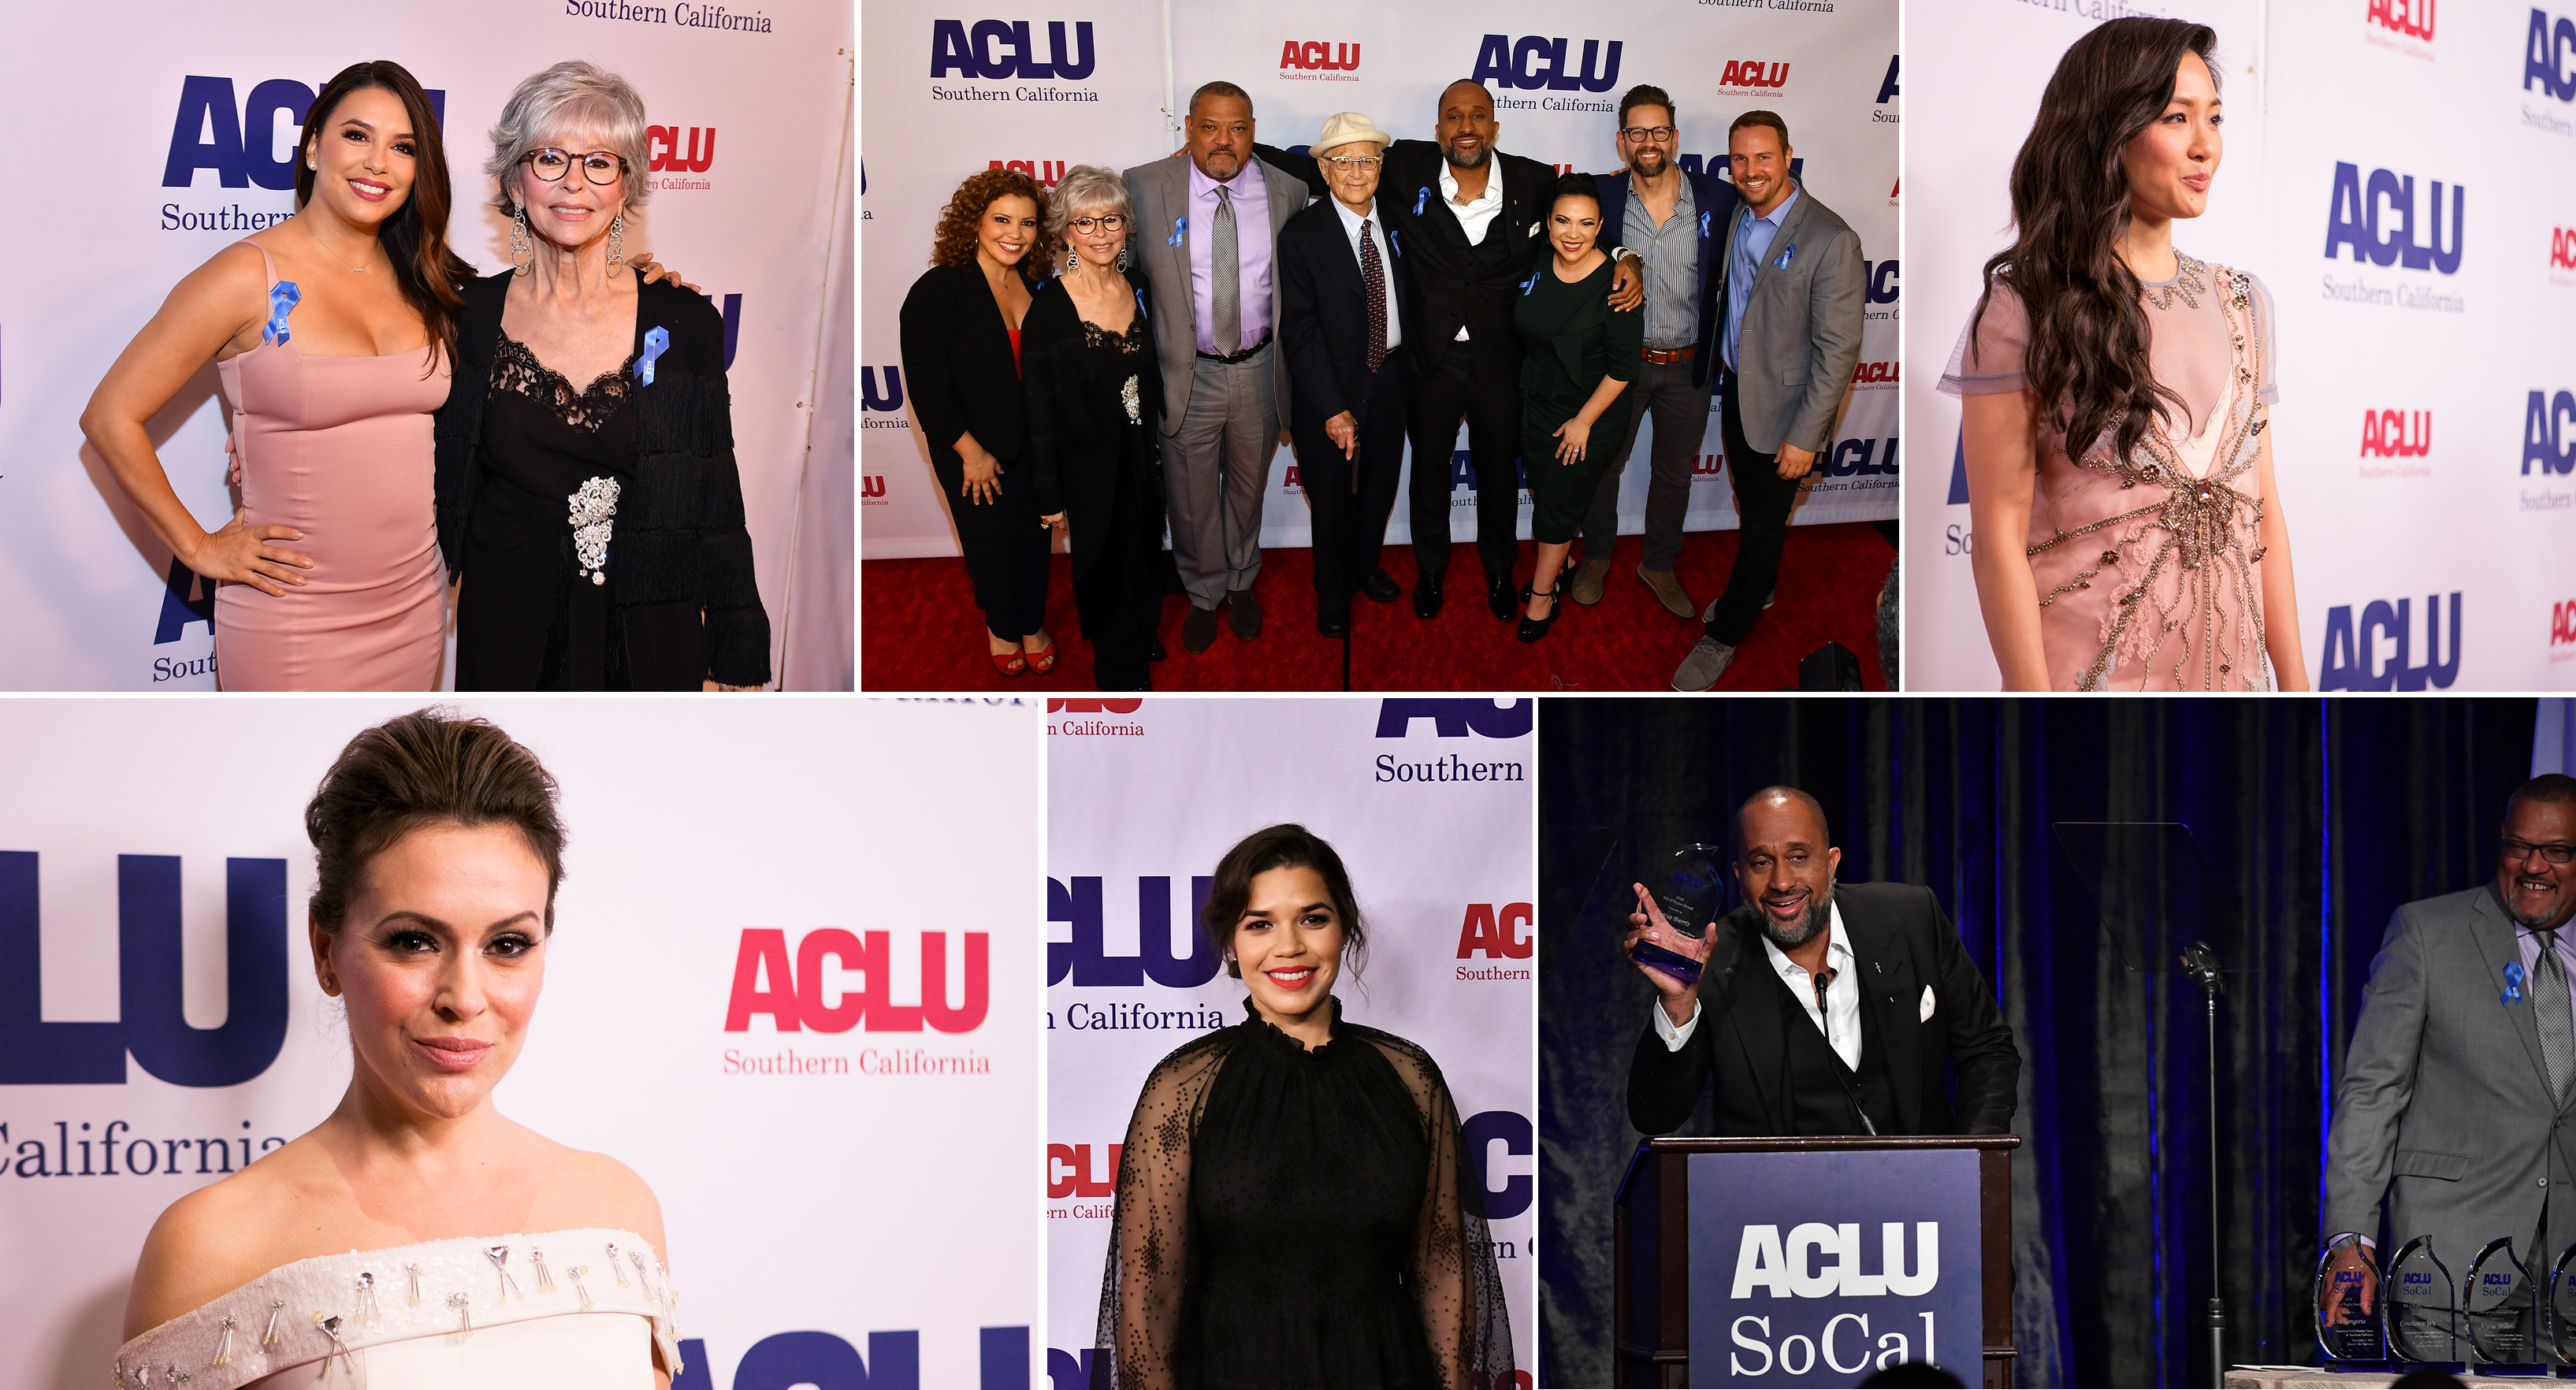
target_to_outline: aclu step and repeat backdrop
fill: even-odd
[[[939,210],[965,175],[997,164],[1020,168],[1048,185],[1077,163],[1122,170],[1181,147],[1179,109],[1203,82],[1228,79],[1251,93],[1261,143],[1302,149],[1333,112],[1359,110],[1397,138],[1432,139],[1438,93],[1459,77],[1480,79],[1496,95],[1499,148],[1571,170],[1617,172],[1617,100],[1631,85],[1662,85],[1679,105],[1681,165],[1724,168],[1727,126],[1742,110],[1771,109],[1785,117],[1805,185],[1860,233],[1870,278],[1862,356],[1834,443],[1796,516],[1800,523],[1892,519],[1897,512],[1898,118],[1897,6],[1893,0],[1651,0],[1605,10],[1513,0],[1470,6],[1401,6],[1334,0],[1292,8],[1187,1],[1077,0],[996,19],[910,0],[886,0],[867,9],[862,257],[862,552],[868,558],[957,554],[955,535],[922,441],[904,405],[897,311],[926,263]],[[1311,533],[1294,452],[1283,443],[1271,471],[1262,543],[1302,547]],[[1713,530],[1737,525],[1713,411],[1696,463],[1687,527]],[[1462,431],[1450,470],[1457,541],[1473,537],[1475,494]],[[1642,529],[1650,425],[1621,484],[1622,530]],[[1398,506],[1388,539],[1409,543],[1409,520]],[[1526,489],[1517,534],[1529,535]]]
[[[1246,834],[1283,820],[1305,824],[1341,854],[1370,929],[1365,968],[1336,986],[1347,1019],[1403,1036],[1431,1052],[1453,1093],[1486,1193],[1486,1210],[1508,1301],[1520,1390],[1529,1390],[1536,1364],[1535,1268],[1534,701],[1121,699],[1092,697],[1048,701],[1049,908],[1046,1365],[1059,1389],[1088,1381],[1120,1147],[1145,1078],[1157,1062],[1198,1035],[1243,1021],[1244,985],[1228,976],[1195,915],[1219,858]]]
[[[533,749],[559,781],[569,845],[542,999],[517,1065],[495,1094],[502,1113],[558,1141],[621,1159],[652,1185],[663,1211],[688,1371],[674,1390],[787,1390],[797,1384],[874,1387],[1024,1390],[1039,1383],[1033,1334],[1042,1226],[1027,1167],[1041,1140],[1040,936],[1013,910],[957,916],[961,884],[984,903],[1036,903],[1041,770],[1037,712],[1026,706],[864,701],[673,704],[549,699],[466,704]],[[350,1070],[346,1014],[316,986],[304,935],[314,858],[300,816],[320,777],[351,735],[420,701],[355,695],[329,702],[22,700],[0,704],[0,785],[49,791],[0,806],[0,1243],[0,1297],[11,1333],[0,1390],[108,1385],[134,1262],[152,1222],[172,1201],[314,1127],[340,1101]],[[119,1081],[67,1085],[57,1060],[111,1034]],[[171,876],[160,894],[118,886],[137,862]],[[228,882],[247,874],[285,888],[228,905]],[[911,788],[901,800],[849,794],[879,782]],[[220,813],[181,788],[222,788]]]
[[[0,258],[16,270],[0,282],[0,596],[0,687],[67,690],[214,690],[213,586],[177,566],[83,440],[77,418],[108,367],[181,278],[229,244],[292,213],[296,139],[314,93],[348,63],[385,57],[409,68],[439,105],[454,192],[450,244],[483,274],[507,267],[508,223],[488,205],[489,130],[516,84],[558,60],[586,58],[628,78],[646,100],[653,200],[629,225],[627,247],[651,250],[723,311],[736,449],[759,587],[773,626],[773,666],[788,689],[852,689],[848,374],[819,371],[825,355],[847,358],[849,283],[829,270],[850,258],[852,11],[838,0],[778,0],[741,14],[715,4],[572,0],[458,0],[427,21],[409,9],[266,0],[256,6],[38,7],[15,13],[0,58],[0,123],[23,134],[12,160],[22,193],[0,207]],[[225,481],[225,410],[209,364],[150,425],[178,497],[211,530],[232,515],[234,494]]]
[[[2576,10],[2567,0],[2436,7],[2430,0],[2347,0],[2329,7],[2189,0],[2162,9],[2217,30],[2225,104],[2225,156],[2205,218],[2176,226],[2176,244],[2197,257],[2254,272],[2273,293],[2280,402],[2271,412],[2274,467],[2290,527],[2299,603],[2295,622],[2311,679],[2322,690],[2466,691],[2576,688],[2576,568],[2567,558],[2576,505],[2576,186]],[[1934,388],[1979,293],[1978,267],[2010,238],[2006,174],[2060,53],[2092,24],[2101,6],[1965,0],[1910,32],[1924,110],[1974,116],[1995,138],[1942,147],[1938,181],[1919,183],[1910,214],[1918,308],[1907,344],[1912,486],[1905,499],[1908,684],[1922,689],[1992,689],[2000,681],[1976,602],[1957,401]]]

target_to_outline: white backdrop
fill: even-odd
[[[866,1383],[1029,1390],[1037,1353],[1027,1330],[1039,1299],[1040,1218],[1028,1164],[1039,1148],[1039,935],[1018,914],[1037,903],[1040,746],[1037,712],[1027,707],[807,699],[721,706],[566,700],[484,701],[462,706],[487,715],[537,752],[560,782],[570,838],[545,997],[514,1073],[499,1088],[502,1111],[553,1138],[631,1165],[658,1193],[664,1216],[690,1371],[679,1390],[789,1390],[734,1378],[744,1354],[784,1332],[823,1333],[857,1350],[875,1377]],[[419,701],[371,698],[0,701],[0,785],[47,790],[0,805],[0,1301],[10,1310],[0,1390],[106,1385],[134,1258],[165,1206],[222,1172],[197,1137],[262,1146],[304,1133],[330,1111],[347,1083],[345,1016],[324,1003],[301,946],[313,858],[300,812],[329,762],[354,732]],[[775,939],[790,958],[811,932],[889,933],[896,1007],[918,1004],[925,937],[939,933],[946,947],[949,1002],[976,998],[963,932],[989,936],[984,1018],[961,1031],[778,1031],[767,1012],[727,1032],[738,959]],[[185,1034],[167,1013],[120,1004],[120,856],[177,856],[180,957],[157,962],[183,982]],[[106,1176],[86,1156],[95,1137],[167,1142],[181,1170]],[[232,918],[226,908],[227,861],[272,875],[283,872],[283,911]],[[60,1084],[67,1028],[104,1034],[118,1083]],[[983,1070],[947,1076],[902,1068],[917,1053],[979,1060]],[[253,971],[226,967],[227,930],[270,951]],[[236,1061],[179,1086],[155,1074]],[[958,920],[961,883],[992,909]],[[855,971],[821,987],[854,998],[864,987]],[[970,843],[944,828],[970,817],[980,828]],[[853,789],[901,785],[901,800]],[[791,1050],[807,1074],[777,1074]],[[774,969],[757,986],[793,991]]]
[[[1534,703],[1438,699],[1189,700],[1088,698],[1049,701],[1048,1275],[1047,1362],[1059,1388],[1082,1385],[1094,1337],[1119,1146],[1148,1071],[1198,1034],[1242,1021],[1245,987],[1228,976],[1195,918],[1196,890],[1226,850],[1251,831],[1286,820],[1304,824],[1341,853],[1370,931],[1366,969],[1337,988],[1347,1018],[1420,1043],[1438,1061],[1478,1155],[1524,1390],[1535,1368],[1534,1053]],[[1146,917],[1165,923],[1161,941],[1147,941]],[[1142,984],[1097,984],[1124,971]]]
[[[2576,5],[2416,5],[2270,6],[2251,0],[2184,0],[2169,12],[2214,26],[2224,69],[2227,151],[2206,218],[2177,227],[2176,244],[2198,257],[2253,271],[2275,297],[2280,404],[2271,413],[2275,471],[2289,523],[2300,605],[2295,620],[2311,679],[2322,689],[2488,690],[2576,688],[2576,567],[2566,556],[2576,477],[2576,356],[2565,328],[2576,305]],[[1959,403],[1933,389],[1978,294],[1978,266],[2009,238],[2006,174],[2058,55],[2094,21],[2012,0],[1962,0],[1942,22],[1911,31],[1924,111],[1939,121],[1970,119],[1997,138],[1942,146],[1938,181],[1918,184],[1910,227],[1915,264],[1933,269],[1907,342],[1914,486],[1905,500],[1907,686],[1927,690],[1995,689],[1999,679],[1975,601],[1968,506],[1958,468]]]
[[[1800,523],[1884,519],[1896,516],[1897,180],[1896,4],[1891,0],[1842,0],[1820,12],[1764,9],[1734,0],[1656,0],[1590,13],[1569,31],[1566,7],[1529,0],[1498,0],[1466,10],[1327,0],[1290,10],[1185,0],[1161,11],[1144,5],[1065,5],[1028,24],[1036,61],[1052,66],[1051,23],[1067,22],[1068,56],[1080,63],[1079,22],[1093,23],[1095,67],[1081,80],[1029,81],[1024,58],[1014,77],[923,76],[936,62],[935,23],[951,12],[915,2],[869,6],[867,123],[876,131],[866,198],[862,403],[867,430],[862,546],[868,558],[956,554],[955,538],[923,447],[891,385],[898,362],[896,309],[923,267],[940,204],[966,174],[996,161],[1025,164],[1047,183],[1074,163],[1124,168],[1180,147],[1179,127],[1162,110],[1208,80],[1232,80],[1251,93],[1261,142],[1303,149],[1332,112],[1359,109],[1396,137],[1431,139],[1438,92],[1458,77],[1480,77],[1496,93],[1500,148],[1567,168],[1616,172],[1616,101],[1630,85],[1663,85],[1680,105],[1682,163],[1723,168],[1727,126],[1738,112],[1764,107],[1784,116],[1809,189],[1860,233],[1873,287],[1860,367],[1833,447],[1796,516]],[[1263,544],[1305,546],[1310,532],[1292,450],[1282,444],[1270,476]],[[1714,417],[1700,450],[1687,526],[1709,530],[1736,525]],[[1641,530],[1651,435],[1643,431],[1620,495],[1623,531]],[[1474,494],[1462,429],[1452,467],[1455,540],[1474,536]],[[1389,542],[1409,543],[1407,510],[1397,506]],[[1728,72],[1759,69],[1762,85],[1722,85]],[[998,32],[977,59],[1011,49]],[[1526,492],[1517,534],[1529,534]]]
[[[293,208],[291,165],[303,106],[332,74],[360,58],[391,57],[441,96],[455,203],[449,231],[454,250],[486,273],[506,266],[506,223],[487,207],[488,129],[517,82],[557,60],[587,57],[632,80],[667,139],[655,141],[654,198],[628,236],[705,290],[727,317],[734,432],[761,594],[773,624],[773,663],[800,683],[804,652],[788,649],[789,565],[800,522],[829,550],[830,508],[797,509],[816,397],[846,391],[845,378],[817,378],[835,213],[850,197],[843,169],[852,73],[850,9],[834,0],[783,0],[752,12],[759,28],[710,28],[716,6],[616,5],[585,0],[462,0],[425,25],[408,9],[266,0],[256,8],[48,6],[15,12],[0,57],[0,123],[27,134],[14,160],[24,193],[0,207],[0,257],[19,270],[0,282],[0,595],[0,687],[81,690],[213,689],[211,624],[187,605],[206,596],[154,537],[80,436],[77,416],[110,364],[179,279],[233,241]],[[222,403],[209,365],[150,426],[180,499],[210,528],[229,518]],[[828,649],[815,656],[815,682],[839,674]],[[812,466],[848,470],[825,453]]]

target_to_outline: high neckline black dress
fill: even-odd
[[[1247,1009],[1247,1021],[1196,1040],[1168,1056],[1150,1075],[1126,1136],[1102,1300],[1093,1384],[1120,1390],[1467,1390],[1510,1379],[1513,1345],[1477,1179],[1451,1096],[1429,1054],[1392,1034],[1343,1021],[1335,999],[1331,1040],[1311,1051]]]

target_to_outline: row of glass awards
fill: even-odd
[[[2461,1297],[2447,1266],[2436,1256],[2429,1235],[2408,1241],[2380,1271],[2376,1309],[2364,1309],[2362,1269],[2338,1266],[2338,1256],[2369,1267],[2369,1250],[2348,1238],[2328,1250],[2320,1261],[2316,1287],[2317,1337],[2329,1365],[2352,1369],[2437,1368],[2464,1374],[2473,1361],[2479,1374],[2548,1376],[2555,1361],[2561,1376],[2576,1377],[2576,1245],[2562,1254],[2549,1274],[2546,1295],[2535,1289],[2529,1269],[2516,1257],[2510,1237],[2490,1241],[2469,1265],[2467,1292]]]

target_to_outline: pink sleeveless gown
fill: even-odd
[[[437,688],[443,645],[445,580],[435,533],[433,412],[445,404],[451,372],[436,344],[412,353],[368,357],[307,357],[296,340],[290,313],[288,342],[262,344],[217,365],[221,389],[231,409],[247,525],[293,525],[306,539],[279,543],[316,561],[304,584],[273,597],[246,583],[223,582],[216,594],[215,632],[219,685],[226,690],[428,691]],[[275,267],[262,247],[268,283],[276,284]]]

